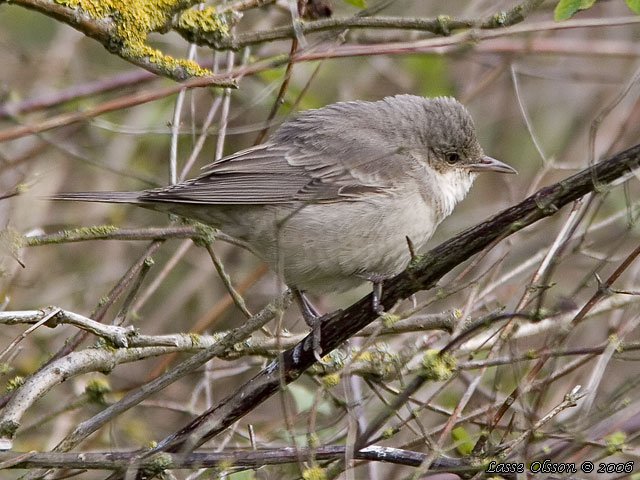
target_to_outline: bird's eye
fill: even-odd
[[[452,165],[458,163],[460,159],[459,154],[454,152],[450,152],[445,155],[445,160],[448,164]]]

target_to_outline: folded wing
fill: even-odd
[[[327,154],[314,148],[300,149],[271,144],[263,144],[231,155],[204,167],[204,173],[196,178],[172,186],[144,191],[139,197],[139,201],[188,203],[193,204],[275,204],[299,201],[312,202],[329,202],[348,199],[356,199],[365,193],[386,191],[384,185],[367,184],[360,181]]]

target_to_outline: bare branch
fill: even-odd
[[[176,454],[163,454],[163,462],[175,469],[209,468],[230,465],[232,470],[240,470],[268,465],[291,463],[297,461],[298,455],[307,458],[312,455],[318,460],[334,460],[345,456],[346,446],[320,446],[312,449],[287,447],[261,450],[234,450],[219,452],[194,452],[188,455]],[[93,470],[118,470],[124,468],[138,456],[140,452],[108,452],[65,453],[53,452],[0,452],[0,468],[6,469],[11,468],[77,468]],[[427,454],[402,449],[378,446],[371,446],[354,453],[356,459],[379,461],[401,465],[418,466]],[[474,472],[483,467],[471,466],[463,460],[443,456],[433,463],[431,471],[445,470],[449,471]],[[157,466],[158,457],[154,457],[139,464],[142,469],[152,469]]]

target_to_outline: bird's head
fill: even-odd
[[[433,169],[441,173],[456,171],[460,173],[467,172],[471,173],[480,172],[518,173],[515,169],[508,165],[485,154],[477,138],[476,131],[472,118],[464,106],[452,97],[424,98],[416,113],[422,120],[420,134],[418,138],[419,146],[422,150],[422,155]]]

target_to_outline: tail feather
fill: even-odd
[[[50,200],[67,201],[80,201],[91,202],[114,203],[140,203],[140,192],[132,191],[99,191],[95,192],[72,192],[56,194],[48,197]]]

